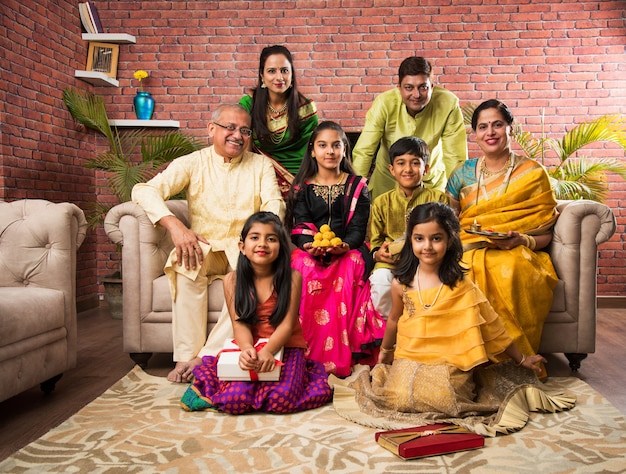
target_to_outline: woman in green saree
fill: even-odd
[[[269,156],[274,162],[279,186],[284,198],[288,192],[294,177],[300,167],[311,134],[318,124],[318,117],[315,103],[298,92],[297,88],[292,56],[286,47],[279,45],[265,47],[261,52],[259,67],[259,82],[254,90],[240,99],[239,103],[249,111],[252,117],[253,139],[253,151]]]
[[[477,107],[472,118],[472,127],[475,132],[477,143],[484,155],[480,158],[468,160],[453,172],[447,186],[447,191],[458,211],[462,230],[461,237],[464,248],[463,262],[470,268],[469,276],[480,288],[503,321],[507,331],[524,354],[535,354],[538,350],[544,322],[551,308],[554,287],[557,283],[557,277],[549,255],[541,250],[548,246],[552,239],[552,228],[557,216],[554,194],[546,171],[537,161],[514,154],[511,148],[513,116],[505,104],[496,100],[488,100]]]

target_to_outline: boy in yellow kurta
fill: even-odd
[[[391,308],[390,288],[393,277],[391,272],[405,232],[407,217],[413,208],[419,204],[435,201],[449,203],[449,197],[438,190],[424,187],[423,178],[429,169],[429,152],[427,144],[418,137],[404,137],[394,142],[389,151],[390,160],[389,171],[396,181],[396,188],[379,196],[373,202],[370,220],[370,244],[375,265],[370,278],[372,302],[377,311],[386,318]]]

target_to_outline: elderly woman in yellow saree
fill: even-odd
[[[461,237],[464,248],[463,260],[470,270],[468,275],[477,284],[501,318],[508,333],[523,353],[534,354],[538,350],[544,322],[549,312],[557,277],[549,255],[541,250],[551,243],[553,225],[557,216],[555,199],[546,170],[536,161],[514,154],[511,148],[513,116],[505,104],[496,100],[487,100],[475,109],[471,122],[477,142],[484,155],[467,161],[456,169],[449,179],[446,190],[458,211],[462,230]]]

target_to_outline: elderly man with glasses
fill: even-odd
[[[248,151],[252,135],[250,114],[240,105],[221,105],[216,109],[208,126],[208,131],[212,146],[176,159],[164,170],[146,183],[137,184],[132,191],[132,199],[144,209],[151,222],[167,229],[175,246],[165,266],[173,302],[173,335],[175,368],[168,374],[168,380],[175,382],[187,382],[191,380],[193,367],[199,363],[199,353],[207,340],[207,285],[235,268],[239,252],[238,245],[240,232],[246,219],[256,211],[271,211],[283,219],[285,208],[272,163],[269,158]],[[173,215],[165,204],[165,200],[185,190],[188,203],[190,228]]]
[[[426,142],[430,151],[430,167],[423,179],[424,186],[444,192],[448,177],[458,164],[467,159],[467,140],[464,122],[458,99],[454,94],[441,87],[433,85],[431,74],[432,68],[430,63],[422,57],[408,57],[399,66],[399,81],[398,86],[379,95],[375,99],[366,115],[366,121],[352,154],[354,168],[357,174],[368,177],[374,157],[375,165],[369,184],[372,199],[394,188],[397,184],[390,172],[389,147],[400,138],[411,136],[420,138]]]

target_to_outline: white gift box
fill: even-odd
[[[253,371],[246,371],[241,369],[239,365],[239,358],[241,351],[234,340],[228,339],[225,343],[218,357],[217,370],[218,379],[224,381],[279,381],[281,368],[278,363],[272,372],[257,373]],[[274,355],[276,360],[282,361],[283,351],[282,347],[279,352]],[[255,346],[256,347],[263,343],[267,343],[268,338],[259,338]]]

